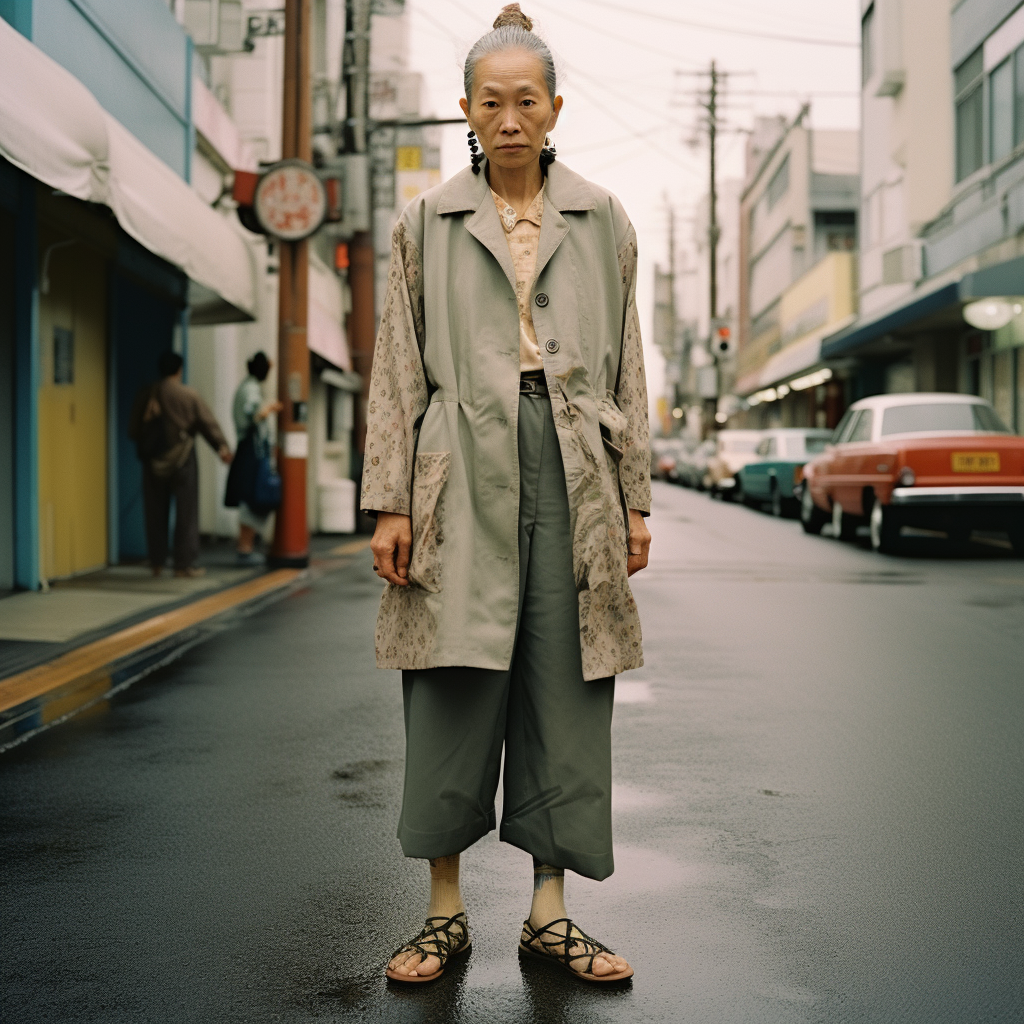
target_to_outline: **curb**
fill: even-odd
[[[0,680],[0,754],[122,690],[152,672],[172,662],[194,646],[230,625],[231,618],[247,615],[284,596],[309,577],[308,571],[281,568],[150,618],[68,652],[51,661]]]

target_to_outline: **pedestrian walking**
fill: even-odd
[[[471,167],[412,201],[398,221],[372,372],[361,507],[378,518],[372,544],[376,572],[386,583],[376,629],[377,666],[402,670],[406,736],[405,784],[398,834],[405,855],[430,861],[431,894],[425,927],[390,959],[386,977],[405,984],[437,979],[450,958],[469,951],[470,932],[459,884],[460,854],[496,826],[494,802],[504,748],[504,799],[500,838],[534,857],[533,901],[519,939],[519,954],[539,958],[589,982],[622,981],[634,973],[626,961],[574,924],[563,903],[564,870],[601,881],[612,873],[610,732],[615,674],[642,665],[640,622],[627,577],[648,564],[650,488],[647,396],[635,298],[636,234],[617,198],[560,164],[549,139],[562,107],[551,54],[517,4],[511,4],[470,51],[464,66]]]
[[[225,464],[231,462],[231,453],[217,420],[199,394],[182,382],[183,360],[179,354],[167,350],[160,355],[158,363],[159,381],[140,390],[129,423],[129,435],[135,442],[143,467],[143,492],[148,554],[154,577],[160,575],[167,560],[170,505],[173,497],[175,504],[175,523],[173,547],[174,576],[193,577],[202,575],[205,570],[195,565],[199,552],[198,470],[194,436],[200,432]]]
[[[233,400],[233,418],[236,431],[237,446],[226,486],[225,506],[238,508],[239,516],[238,561],[242,564],[253,564],[259,559],[255,549],[256,540],[264,533],[272,508],[259,503],[256,495],[257,479],[260,460],[269,458],[270,439],[269,418],[284,408],[279,400],[265,401],[262,386],[274,363],[260,350],[247,363],[248,376],[237,387]]]

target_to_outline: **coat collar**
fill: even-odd
[[[465,228],[490,251],[504,271],[514,292],[517,284],[515,269],[505,234],[485,174],[474,175],[470,166],[453,176],[443,188],[437,207],[438,215],[473,212],[465,223]],[[554,207],[543,218],[535,275],[537,279],[570,229],[561,212],[596,210],[596,198],[586,179],[556,162],[549,166],[544,190],[545,208]]]
[[[584,178],[557,161],[549,166],[546,179],[545,193],[548,201],[560,212],[582,212],[596,209],[596,197],[588,182]],[[449,180],[443,188],[438,202],[437,213],[441,215],[479,210],[484,200],[490,201],[490,191],[486,178],[486,162],[483,163],[484,173],[473,175],[471,167],[466,167]]]

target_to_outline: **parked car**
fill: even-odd
[[[975,396],[937,393],[879,395],[855,402],[840,422],[826,450],[805,466],[801,500],[801,520],[806,531],[817,534],[830,519],[836,535],[850,540],[861,523],[869,524],[872,548],[884,552],[898,551],[904,526],[944,531],[953,543],[966,545],[974,529],[1006,531],[1016,554],[1024,554],[1024,438],[1013,435],[986,401]]]
[[[673,482],[680,482],[680,467],[696,443],[694,440],[681,438],[658,438],[652,440],[652,474],[661,479]]]
[[[799,508],[794,492],[794,485],[804,464],[812,457],[823,452],[832,435],[832,431],[813,428],[781,428],[765,431],[755,451],[757,459],[740,468],[738,478],[741,497],[745,503],[760,507],[767,504],[775,516],[795,516]]]
[[[698,444],[679,460],[677,467],[678,481],[685,486],[700,490],[704,490],[704,479],[707,472],[708,459],[714,454],[716,445],[714,439],[708,439]]]
[[[668,481],[670,472],[674,471],[677,459],[677,451],[673,443],[673,439],[660,437],[651,439],[652,467],[652,477]]]
[[[733,499],[737,494],[737,475],[742,468],[756,458],[756,450],[764,431],[753,430],[725,429],[718,432],[714,454],[708,460],[707,467],[704,477],[704,485],[713,495]]]

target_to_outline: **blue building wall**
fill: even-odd
[[[0,0],[0,16],[81,81],[111,115],[182,177],[189,180],[194,134],[191,118],[192,42],[175,20],[165,0]],[[12,503],[0,513],[0,587],[10,584],[33,590],[39,585],[38,436],[37,394],[39,385],[36,181],[0,161],[0,199],[9,211],[5,234],[14,234],[14,274],[0,316],[7,318],[9,338],[0,348],[0,371],[6,385],[0,402],[0,490]],[[181,320],[187,286],[185,276],[125,237],[121,243],[114,275],[110,313],[110,470],[113,492],[109,512],[112,557],[139,555],[142,526],[139,468],[125,431],[127,410],[140,383],[153,374],[157,353],[171,344],[175,324]]]
[[[151,150],[186,180],[190,177],[190,161],[193,143],[190,111],[192,64],[192,42],[175,20],[166,0],[0,0],[0,14],[90,89],[101,105]]]

